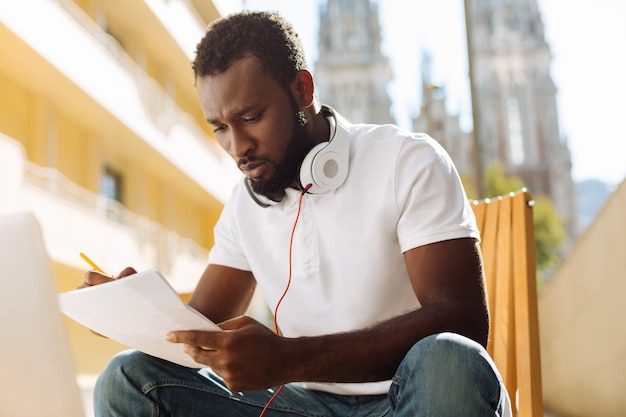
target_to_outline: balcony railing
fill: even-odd
[[[105,221],[112,221],[119,225],[132,234],[139,247],[149,247],[154,266],[167,273],[171,270],[177,258],[183,254],[202,264],[206,262],[209,252],[191,239],[185,238],[155,222],[131,212],[118,202],[93,193],[77,185],[55,169],[36,165],[31,162],[27,162],[25,179],[26,183],[61,199],[65,202],[88,211],[92,214],[93,218]]]
[[[104,30],[79,7],[73,2],[69,0],[53,0],[58,4],[98,42],[126,71],[134,80],[146,114],[151,122],[164,136],[168,136],[173,126],[178,125],[183,125],[187,131],[191,133],[205,149],[217,158],[221,157],[215,145],[207,140],[206,133],[201,130],[193,120],[190,115],[180,109],[175,101],[155,80],[150,77],[140,65],[127,54],[125,50],[116,39]]]

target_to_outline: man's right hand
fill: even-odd
[[[136,273],[135,269],[131,267],[125,267],[117,276],[113,276],[99,272],[95,270],[90,270],[86,272],[84,278],[84,282],[77,288],[79,289],[107,283]]]
[[[135,269],[131,267],[126,267],[116,276],[112,276],[95,270],[90,270],[86,272],[84,278],[84,282],[76,289],[80,289],[111,282],[136,273]],[[90,330],[93,334],[102,337],[106,337],[92,330]]]

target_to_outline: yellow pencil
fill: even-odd
[[[95,270],[104,274],[105,272],[96,264],[86,255],[82,252],[80,252],[80,257]]]

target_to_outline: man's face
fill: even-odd
[[[251,179],[251,184],[254,191],[276,201],[283,199],[285,187],[296,185],[299,166],[305,155],[313,147],[313,140],[307,133],[306,129],[298,123],[296,115],[298,109],[293,96],[268,74],[256,58],[244,58],[237,61],[225,72],[214,76],[205,76],[196,80],[196,86],[201,105],[206,119],[212,127],[219,144],[236,162],[240,170]]]

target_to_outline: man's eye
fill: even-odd
[[[217,133],[222,131],[225,130],[225,126],[223,125],[214,125],[213,128],[213,133]]]
[[[244,122],[251,123],[249,122],[254,122],[259,120],[261,116],[260,112],[259,114],[257,114],[243,118]]]

